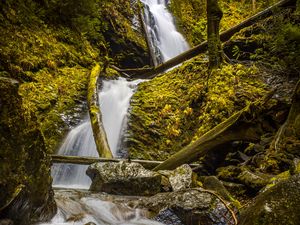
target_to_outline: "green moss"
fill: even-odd
[[[163,160],[203,134],[232,115],[236,111],[240,110],[250,102],[254,101],[265,93],[265,87],[259,79],[259,70],[255,66],[247,67],[240,64],[223,66],[222,69],[216,70],[211,74],[207,87],[207,75],[208,77],[207,63],[201,62],[199,57],[167,73],[147,82],[141,84],[133,97],[131,115],[129,126],[130,133],[127,142],[132,157]]]
[[[299,12],[286,9],[279,11],[276,15],[258,23],[250,27],[244,29],[235,35],[225,46],[225,52],[230,56],[242,60],[247,60],[258,61],[270,69],[274,73],[285,75],[288,74],[293,76],[298,73],[300,63],[298,55],[300,54],[299,48],[300,44],[300,29],[298,24],[299,16]]]

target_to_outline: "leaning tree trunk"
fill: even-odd
[[[154,170],[166,170],[173,169],[183,164],[192,162],[207,154],[223,144],[241,140],[255,142],[259,141],[261,136],[264,132],[262,126],[262,115],[265,113],[266,109],[265,110],[266,103],[272,96],[274,92],[272,92],[262,100],[252,103],[226,120],[209,131],[194,142],[188,145],[178,152],[173,155],[168,159],[161,164],[154,168]]]
[[[223,15],[223,13],[218,4],[218,0],[207,0],[207,38],[208,42],[209,60],[209,68],[211,69],[220,67],[220,66],[222,59],[222,53],[219,29],[220,22]]]

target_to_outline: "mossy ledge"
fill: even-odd
[[[264,95],[267,89],[259,77],[260,71],[256,66],[246,66],[241,64],[227,65],[209,75],[206,62],[199,56],[193,60],[185,63],[181,66],[152,80],[142,83],[133,97],[131,103],[131,113],[129,121],[128,137],[126,143],[132,158],[164,160],[168,158],[169,155],[173,154],[217,125],[251,102]]]

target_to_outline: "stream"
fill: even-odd
[[[57,215],[53,218],[51,222],[46,224],[74,224],[78,225],[90,223],[102,225],[107,224],[111,225],[116,224],[123,224],[158,225],[162,223],[146,219],[146,213],[138,209],[132,209],[122,204],[116,204],[100,195],[87,194],[87,190],[91,184],[91,180],[85,173],[87,166],[74,165],[68,164],[54,164],[52,168],[53,187],[60,190],[55,190],[55,197],[58,207]],[[126,119],[131,98],[134,92],[141,80],[128,81],[122,77],[116,80],[104,81],[99,96],[103,122],[107,136],[109,145],[114,156],[119,158],[122,148],[121,138],[126,126]],[[167,9],[166,0],[141,0],[145,7],[145,20],[147,27],[148,37],[154,50],[159,63],[164,62],[187,50],[189,46],[182,35],[176,29],[173,17]],[[59,155],[88,156],[97,157],[98,154],[94,140],[89,117],[87,115],[82,122],[69,132],[58,151]],[[64,192],[63,189],[70,189]],[[72,191],[71,189],[77,189]]]

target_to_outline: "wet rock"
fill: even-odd
[[[87,174],[92,180],[92,183],[90,189],[91,191],[104,192],[112,194],[123,195],[136,195],[147,196],[156,194],[161,191],[161,182],[162,178],[160,174],[146,169],[141,165],[137,163],[119,162],[121,163],[95,163],[88,167]]]
[[[202,225],[228,224],[231,220],[231,215],[228,210],[220,200],[216,196],[206,192],[200,189],[190,189],[174,192],[164,193],[160,193],[154,196],[148,198],[144,198],[137,201],[131,202],[130,205],[139,208],[147,209],[153,213],[151,214],[157,215],[160,219],[167,210],[170,215],[168,217],[178,218],[177,223],[181,220],[183,224],[204,224]],[[172,214],[177,215],[175,217]]]
[[[300,199],[300,174],[296,174],[298,175],[293,176],[287,180],[282,181],[257,196],[253,204],[243,211],[240,218],[240,225],[253,225],[260,224],[258,225],[281,224],[300,224],[300,209],[299,205]]]
[[[186,189],[191,188],[196,186],[195,184],[196,176],[193,172],[190,166],[186,164],[185,164],[181,166],[172,171],[166,170],[162,171],[158,171],[158,173],[159,173],[167,177],[168,177],[168,179],[173,191],[177,191]]]
[[[163,210],[157,215],[153,218],[156,221],[160,222],[164,224],[180,225],[184,225],[180,219],[178,217],[173,210],[167,209],[165,210]]]

